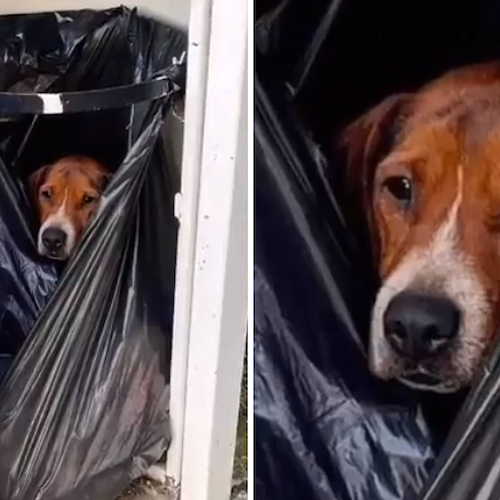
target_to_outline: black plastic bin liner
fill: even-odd
[[[179,187],[177,170],[167,162],[167,147],[161,131],[174,96],[182,93],[186,36],[182,32],[138,16],[135,11],[119,8],[105,11],[84,11],[0,17],[0,276],[0,376],[6,371],[0,386],[0,500],[45,500],[112,499],[164,453],[169,441],[169,378],[177,223],[174,217],[173,198]],[[27,176],[42,165],[66,154],[87,154],[107,164],[115,171],[98,211],[71,261],[63,268],[38,256],[35,247],[37,224],[24,187]],[[40,97],[20,93],[38,92],[61,92],[61,115],[36,115],[45,108]]]
[[[257,2],[256,47],[255,164],[256,171],[255,220],[255,351],[256,499],[261,500],[492,500],[500,497],[500,448],[499,399],[500,361],[497,353],[457,414],[463,396],[427,395],[374,379],[367,371],[366,346],[370,306],[377,284],[362,230],[339,186],[343,163],[334,153],[334,138],[340,128],[391,93],[410,91],[453,67],[500,58],[500,4],[492,0],[435,3],[428,0],[413,2],[354,0],[262,0]]]

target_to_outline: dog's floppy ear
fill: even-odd
[[[105,172],[101,172],[99,179],[99,187],[102,193],[104,191],[114,175],[110,172],[106,171]]]
[[[372,206],[373,186],[376,168],[381,159],[389,152],[400,129],[407,115],[411,94],[396,94],[389,97],[357,119],[341,132],[337,145],[345,161],[345,169],[343,173],[345,193],[349,204],[356,207],[352,210],[365,219],[368,224],[367,230],[370,234],[373,250],[376,254],[378,245],[377,238],[374,229]]]
[[[49,165],[45,165],[40,168],[31,174],[28,178],[28,191],[33,200],[37,198],[38,190],[43,183],[46,177],[48,171]]]
[[[346,162],[346,180],[356,189],[360,189],[364,203],[369,202],[376,167],[382,156],[388,152],[395,137],[405,117],[405,110],[410,98],[410,94],[397,94],[389,97],[345,128],[341,133],[338,145],[345,154]]]

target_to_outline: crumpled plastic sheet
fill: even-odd
[[[164,98],[121,109],[95,110],[77,114],[50,116],[13,116],[0,120],[0,377],[0,500],[112,499],[162,455],[169,444],[169,379],[177,225],[172,200],[179,187],[176,168],[166,160],[168,153],[162,130],[175,93],[183,90],[172,83],[172,93]],[[104,11],[81,11],[0,17],[0,91],[39,92],[81,91],[145,82],[164,72],[186,51],[186,34],[121,7]],[[24,185],[27,176],[42,165],[66,154],[85,154],[101,160],[116,172],[107,188],[98,211],[71,261],[63,267],[41,258],[35,248],[37,224]]]

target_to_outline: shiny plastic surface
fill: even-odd
[[[162,99],[116,110],[94,111],[91,99],[86,113],[44,117],[14,116],[0,122],[0,359],[3,376],[0,388],[0,500],[109,500],[121,492],[127,484],[161,456],[169,442],[169,365],[173,311],[174,271],[177,224],[173,214],[173,194],[179,189],[176,169],[167,162],[168,151],[161,130],[174,92],[180,90],[173,81],[171,94]],[[0,17],[0,91],[79,91],[145,82],[158,74],[168,74],[174,57],[179,58],[186,48],[186,35],[122,8],[101,12],[88,11]],[[37,255],[35,241],[37,227],[24,185],[25,177],[40,166],[65,154],[88,154],[104,162],[116,172],[106,190],[98,212],[71,261],[63,269]]]
[[[450,68],[474,62],[500,57],[500,5],[492,0],[453,3],[352,0],[260,0],[256,6],[256,79],[255,354],[256,496],[257,500],[491,500],[500,498],[500,426],[498,422],[500,362],[497,355],[469,395],[450,433],[464,395],[432,395],[419,393],[374,379],[367,371],[366,346],[369,313],[377,282],[361,221],[343,196],[340,180],[344,163],[334,150],[334,138],[342,127],[390,93],[411,90]]]

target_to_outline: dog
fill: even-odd
[[[352,202],[363,208],[380,283],[372,310],[369,343],[369,363],[372,373],[384,379],[396,379],[412,388],[440,393],[452,393],[467,388],[484,368],[489,353],[494,347],[500,319],[500,63],[484,63],[450,71],[415,92],[391,95],[341,131],[339,144],[345,156],[347,185]]]
[[[83,156],[66,156],[52,164],[43,166],[28,177],[28,186],[37,209],[39,220],[39,229],[37,239],[37,249],[39,254],[50,259],[62,261],[68,260],[72,254],[98,206],[102,194],[111,177],[109,170],[103,165],[94,159]]]

